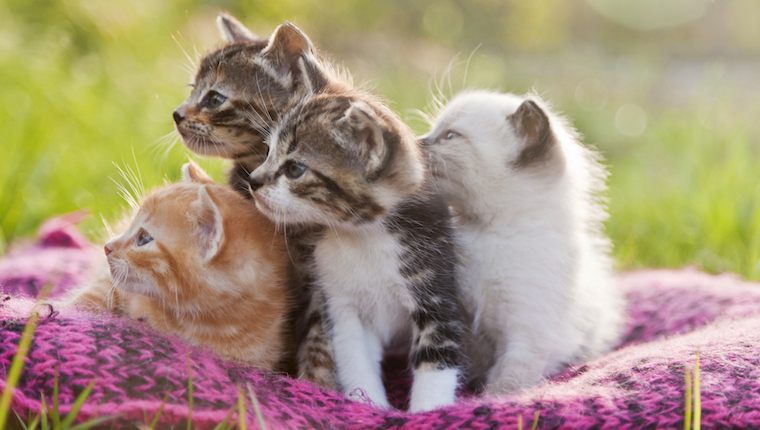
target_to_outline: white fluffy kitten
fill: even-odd
[[[610,242],[602,232],[607,213],[599,193],[605,189],[606,172],[594,152],[581,144],[575,131],[560,117],[549,111],[537,96],[522,97],[483,91],[460,93],[443,107],[431,132],[421,139],[428,149],[433,176],[458,217],[457,232],[462,254],[461,281],[473,331],[468,342],[469,379],[485,383],[489,394],[512,392],[539,383],[542,377],[558,371],[567,365],[602,354],[615,345],[621,333],[623,301],[612,277],[612,261],[609,255]]]

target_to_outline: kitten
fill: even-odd
[[[269,39],[259,39],[233,17],[221,13],[217,20],[218,27],[227,43],[203,57],[194,80],[190,97],[173,112],[175,126],[187,148],[200,155],[218,157],[233,160],[234,164],[228,174],[230,185],[249,199],[247,180],[249,174],[266,159],[267,149],[264,139],[283,111],[295,102],[313,93],[339,91],[351,87],[350,77],[321,57],[308,37],[293,24],[286,22],[278,27]]]
[[[607,213],[600,195],[607,174],[596,153],[582,145],[577,134],[563,118],[549,111],[536,95],[521,97],[482,91],[461,93],[443,107],[430,133],[421,139],[429,156],[432,175],[457,216],[456,231],[462,254],[460,277],[474,333],[467,345],[470,364],[468,377],[475,380],[485,377],[488,393],[512,392],[538,383],[543,376],[556,372],[568,364],[600,355],[615,345],[622,328],[622,298],[613,281],[610,242],[602,232]]]
[[[190,162],[183,167],[184,181],[156,189],[145,198],[131,223],[121,235],[109,241],[104,247],[111,273],[76,293],[73,302],[89,308],[104,308],[135,319],[142,319],[159,331],[176,335],[198,346],[208,346],[221,357],[248,362],[264,369],[274,369],[284,357],[286,346],[287,292],[285,284],[286,255],[282,238],[276,234],[273,223],[259,213],[252,203],[227,187],[215,184],[196,164]]]
[[[313,243],[312,271],[315,286],[324,299],[325,313],[330,319],[329,334],[339,382],[346,395],[389,407],[381,377],[380,363],[385,348],[398,343],[411,347],[410,358],[414,378],[409,411],[414,412],[431,409],[454,402],[458,380],[463,325],[459,292],[455,274],[456,264],[448,209],[443,199],[429,188],[424,160],[417,141],[408,127],[384,105],[363,93],[352,91],[341,95],[329,94],[317,95],[305,100],[282,116],[269,141],[270,153],[265,163],[251,174],[250,185],[257,205],[264,215],[286,226],[315,225],[324,227]]]

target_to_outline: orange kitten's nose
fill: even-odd
[[[104,246],[104,250],[107,257],[113,250],[112,245],[111,247],[110,243],[108,243]]]

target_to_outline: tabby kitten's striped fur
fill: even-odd
[[[293,103],[313,93],[337,91],[351,87],[350,78],[321,57],[308,37],[293,24],[286,22],[278,27],[269,39],[258,39],[246,28],[231,16],[223,14],[217,18],[218,27],[227,43],[203,57],[192,85],[193,89],[189,97],[173,113],[176,128],[188,149],[200,155],[218,157],[233,160],[234,164],[228,174],[230,185],[248,198],[247,176],[266,159],[267,149],[264,140],[283,111]]]
[[[222,357],[246,362],[265,369],[276,369],[287,349],[286,325],[288,301],[285,274],[287,258],[282,237],[276,234],[273,223],[259,213],[252,203],[227,187],[216,184],[192,161],[183,168],[185,181],[156,189],[144,198],[132,222],[121,235],[106,243],[105,252],[110,273],[104,273],[88,286],[75,293],[72,301],[84,307],[106,309],[145,321],[158,331],[176,335],[198,346],[207,346]]]
[[[347,395],[383,406],[389,406],[381,377],[380,363],[385,349],[392,345],[409,346],[414,379],[409,410],[413,412],[431,409],[454,402],[459,371],[463,325],[459,292],[455,274],[455,257],[448,209],[441,196],[431,191],[418,142],[408,127],[382,103],[361,92],[351,91],[341,95],[317,95],[305,100],[282,116],[269,141],[270,153],[265,163],[251,174],[250,182],[256,203],[263,214],[286,226],[315,225],[324,227],[314,242],[312,269],[316,288],[325,299],[325,309],[331,323],[330,337],[340,386]]]
[[[269,40],[258,39],[239,22],[230,16],[221,14],[216,23],[228,43],[204,56],[194,81],[192,94],[174,113],[175,124],[186,146],[197,154],[217,156],[233,160],[234,164],[229,173],[229,184],[249,199],[248,175],[265,160],[268,148],[264,141],[283,112],[294,104],[314,93],[337,93],[352,87],[350,76],[336,68],[318,54],[316,48],[305,34],[291,23],[284,23],[275,30]],[[321,227],[315,226],[296,228],[292,226],[287,229],[287,248],[292,264],[289,275],[293,298],[297,301],[291,314],[292,334],[296,344],[302,345],[296,364],[298,376],[334,390],[340,389],[335,379],[331,345],[326,335],[328,320],[322,313],[321,296],[312,297],[309,269],[314,235],[318,235]]]

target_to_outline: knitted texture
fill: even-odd
[[[693,369],[697,350],[701,357],[702,428],[760,428],[760,287],[729,275],[713,276],[689,269],[641,271],[622,275],[620,281],[629,301],[629,319],[621,346],[611,353],[568,370],[541,385],[520,393],[496,398],[462,391],[458,404],[430,412],[411,415],[397,410],[383,410],[353,401],[309,383],[221,360],[206,350],[195,348],[178,339],[157,333],[141,323],[103,314],[89,314],[74,309],[41,307],[43,313],[12,406],[21,416],[40,412],[42,395],[50,405],[56,373],[59,381],[58,399],[62,413],[68,412],[76,398],[93,379],[96,385],[80,412],[78,421],[116,413],[116,428],[149,422],[165,401],[159,427],[185,428],[189,418],[195,428],[213,428],[236,406],[240,389],[253,391],[269,428],[455,428],[460,429],[517,428],[518,417],[522,415],[523,427],[529,429],[538,411],[538,428],[598,429],[683,428],[685,369]],[[92,263],[95,250],[67,220],[55,219],[43,226],[37,242],[15,250],[0,260],[0,289],[5,293],[0,304],[0,389],[5,389],[5,379],[22,331],[33,306],[31,299],[45,282],[51,283],[54,298],[83,281]],[[395,407],[406,408],[410,383],[403,354],[388,355],[383,366],[390,398]],[[255,429],[255,415],[248,399],[247,423]],[[192,412],[189,408],[189,375],[192,380]]]

